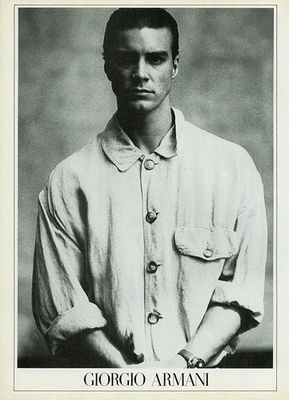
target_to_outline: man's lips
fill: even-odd
[[[155,93],[151,90],[140,88],[133,88],[135,89],[131,89],[130,92],[134,94],[150,94]]]

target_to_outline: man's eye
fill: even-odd
[[[162,64],[165,60],[165,58],[161,56],[157,55],[150,55],[149,58],[149,62],[154,65],[158,65]]]
[[[117,63],[122,66],[125,66],[133,64],[135,61],[135,57],[133,55],[127,54],[120,54],[116,59]]]

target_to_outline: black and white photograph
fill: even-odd
[[[208,386],[211,374],[244,370],[273,372],[276,319],[274,304],[275,289],[274,236],[275,177],[274,172],[274,61],[276,8],[272,6],[214,7],[126,6],[100,7],[18,6],[15,10],[17,52],[17,216],[16,365],[17,371],[33,369],[66,370],[86,369],[81,376],[83,386],[110,388],[112,371],[134,370],[137,378],[130,384],[139,390],[138,374],[149,384],[146,372],[167,370],[165,378],[157,371],[152,379],[156,386],[178,389]],[[255,381],[250,387],[262,390]]]

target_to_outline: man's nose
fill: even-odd
[[[132,75],[134,79],[144,80],[147,81],[148,79],[148,70],[146,61],[142,58],[140,58],[137,63],[133,72],[133,75]]]

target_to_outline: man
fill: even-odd
[[[39,195],[39,214],[36,240],[33,285],[33,307],[35,319],[53,354],[65,356],[72,353],[80,355],[97,366],[114,367],[128,366],[189,368],[217,365],[226,354],[234,352],[239,334],[257,325],[261,321],[266,253],[266,221],[262,185],[259,174],[247,153],[240,147],[201,130],[185,121],[181,112],[171,108],[170,93],[172,82],[177,76],[179,63],[177,23],[164,9],[141,9],[119,9],[113,13],[107,25],[104,41],[105,71],[117,100],[117,112],[96,140],[59,164],[52,173],[48,185]]]

